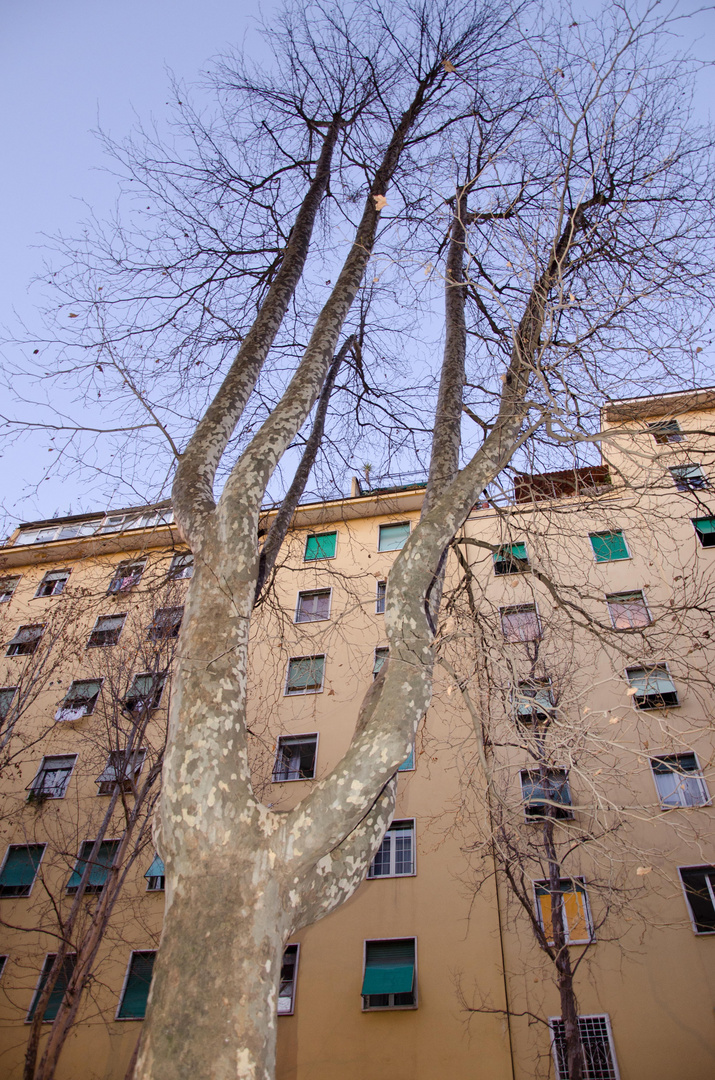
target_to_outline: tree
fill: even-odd
[[[141,246],[119,229],[84,244],[59,286],[82,321],[71,352],[86,390],[107,374],[106,409],[132,395],[146,418],[132,425],[126,455],[141,454],[145,433],[161,432],[177,457],[172,496],[177,521],[196,561],[180,641],[156,838],[167,870],[167,914],[135,1076],[147,1080],[186,1074],[252,1078],[273,1076],[276,1000],[284,942],[293,931],[323,917],[351,895],[365,875],[394,810],[395,774],[429,705],[446,551],[478,499],[514,462],[530,462],[601,439],[595,409],[625,382],[667,380],[683,369],[709,304],[712,190],[705,174],[711,141],[672,106],[688,68],[659,53],[667,22],[647,7],[636,19],[614,4],[591,22],[556,22],[536,5],[506,13],[488,4],[382,6],[376,2],[340,11],[315,7],[309,21],[290,10],[272,37],[282,68],[276,83],[259,80],[234,61],[219,72],[224,112],[212,131],[190,110],[175,155],[148,144],[119,151],[133,181],[162,205],[162,230]],[[425,443],[422,417],[397,422],[394,406],[411,400],[398,363],[386,364],[380,346],[381,298],[363,286],[370,264],[383,266],[400,303],[415,302],[409,272],[417,260],[430,278],[445,252],[445,350],[439,372],[425,371],[425,382],[439,382],[424,513],[391,571],[384,618],[391,656],[360,707],[352,744],[338,766],[292,812],[274,814],[255,796],[246,748],[246,679],[252,615],[310,471],[321,433],[338,448],[338,427],[328,419],[331,394],[352,402],[357,430],[392,415],[387,446]],[[261,506],[275,472],[287,461],[321,394],[301,469],[260,549]],[[580,1048],[572,1010],[564,997],[566,1037],[576,1080]],[[191,418],[204,396],[196,426],[169,420],[189,398]],[[161,405],[151,389],[156,370],[165,372]],[[195,388],[195,367],[207,364],[216,372]],[[350,238],[344,258],[334,237],[337,225]],[[62,453],[69,455],[79,433],[67,429]],[[331,291],[318,302],[318,272]],[[462,437],[463,411],[476,425]]]

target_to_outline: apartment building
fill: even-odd
[[[549,955],[553,890],[549,866],[558,864],[562,912],[590,1080],[709,1079],[715,1068],[715,839],[713,835],[713,616],[715,612],[715,391],[616,402],[605,409],[602,462],[565,471],[518,475],[508,496],[490,492],[474,509],[450,556],[445,584],[434,700],[399,775],[396,815],[365,882],[343,908],[295,936],[286,949],[278,1004],[280,1080],[430,1080],[447,1075],[480,1080],[567,1077],[554,960]],[[29,1023],[57,947],[59,920],[74,910],[71,941],[85,942],[102,899],[111,898],[87,991],[59,1061],[57,1078],[123,1080],[141,1028],[162,919],[164,872],[150,835],[171,691],[170,669],[193,563],[164,504],[22,524],[0,551],[1,870],[0,1071],[11,1080],[21,1076]],[[355,480],[349,497],[300,506],[266,600],[256,612],[250,674],[250,733],[256,792],[272,809],[288,809],[337,763],[348,745],[362,696],[389,656],[383,618],[390,568],[420,516],[421,485],[363,491]],[[58,1011],[76,953],[70,953],[45,1014],[47,1031]]]

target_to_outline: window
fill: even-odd
[[[548,817],[559,818],[572,818],[571,798],[567,775],[564,770],[546,769],[542,770],[525,770],[521,772],[522,795],[527,819]]]
[[[128,753],[124,750],[111,751],[108,757],[106,766],[95,782],[99,785],[98,795],[111,795],[117,785],[121,783],[123,792],[131,793],[142,768],[146,753],[145,749],[139,749]]]
[[[34,598],[55,596],[62,593],[70,575],[70,570],[57,570],[46,573],[39,585]]]
[[[386,833],[381,845],[372,862],[368,874],[368,878],[407,876],[415,875],[415,825],[413,820],[393,821]]]
[[[709,791],[694,753],[684,753],[656,757],[651,759],[651,765],[661,806],[665,808],[702,806],[710,803]]]
[[[173,520],[173,512],[167,508],[140,512],[132,511],[107,515],[102,522],[101,527],[97,529],[97,534],[102,534],[138,528],[152,528],[160,524],[170,524]]]
[[[631,558],[627,547],[623,532],[619,530],[596,533],[590,533],[589,538],[597,562],[616,561]]]
[[[194,564],[194,558],[192,553],[181,553],[173,556],[168,573],[168,577],[172,580],[189,579],[193,576]]]
[[[291,944],[284,949],[281,971],[277,1015],[292,1015],[294,1011],[297,970],[299,951],[299,944]]]
[[[145,560],[129,561],[120,563],[116,568],[108,588],[108,593],[114,593],[125,592],[130,590],[139,583],[145,567]]]
[[[101,841],[93,861],[90,862],[90,870],[86,888],[86,893],[97,893],[101,892],[114,861],[115,856],[120,844],[119,840]],[[72,893],[76,892],[86,865],[90,860],[95,840],[86,840],[83,844],[67,886],[67,892]]]
[[[166,678],[165,674],[144,673],[134,676],[133,682],[123,703],[125,709],[131,712],[139,712],[143,710],[151,710],[159,707],[160,702]]]
[[[683,437],[678,420],[664,420],[648,424],[648,430],[653,437],[656,443],[660,445],[671,443],[678,443],[683,441]]]
[[[525,543],[517,543],[501,546],[493,556],[495,575],[504,575],[525,572],[529,570],[529,562]]]
[[[8,848],[0,876],[0,897],[29,897],[45,848],[45,844],[33,844],[31,845],[12,845]]]
[[[55,721],[74,721],[93,712],[102,686],[102,680],[79,680],[72,683],[64,700],[55,715]]]
[[[155,611],[153,620],[148,630],[147,638],[155,641],[176,638],[179,633],[183,615],[183,607],[160,608]]]
[[[520,680],[512,696],[516,709],[517,718],[524,723],[547,720],[553,713],[553,704],[550,679]]]
[[[502,631],[507,642],[522,642],[539,640],[541,636],[541,630],[538,615],[535,604],[524,604],[500,608]]]
[[[377,614],[384,614],[386,597],[387,582],[384,580],[377,581],[376,598],[376,603],[375,610]]]
[[[715,933],[715,866],[698,866],[696,867],[680,867],[679,871],[691,917],[694,930],[697,934]]]
[[[415,770],[415,748],[414,741],[413,739],[407,759],[398,767],[398,772],[411,771]]]
[[[73,769],[77,759],[77,754],[71,755],[51,756],[44,756],[40,769],[28,788],[30,800],[40,800],[50,798],[63,798],[66,792]]]
[[[626,675],[631,688],[636,692],[632,694],[636,706],[640,709],[655,709],[679,705],[677,692],[665,664],[657,664],[649,668],[641,667],[634,667],[626,669]]]
[[[88,640],[87,647],[98,647],[113,646],[117,644],[126,618],[126,614],[118,614],[120,615],[103,616],[98,618]]]
[[[295,623],[312,622],[326,620],[330,618],[331,594],[331,589],[321,589],[323,590],[299,591],[295,617]]]
[[[43,1017],[43,1022],[51,1022],[56,1018],[68,984],[74,970],[76,959],[76,954],[70,954],[65,957],[60,971],[50,995]],[[47,954],[40,978],[27,1018],[27,1023],[33,1019],[38,1001],[46,983],[56,958],[56,954]]]
[[[49,542],[60,539],[69,539],[82,536],[88,536],[94,533],[101,518],[96,518],[91,521],[61,525],[56,524],[49,526],[23,529],[15,543],[21,545]]]
[[[691,465],[673,466],[669,468],[673,480],[678,491],[685,492],[706,489],[708,486],[708,482],[699,464]]]
[[[321,691],[323,686],[325,658],[324,654],[320,655],[290,658],[289,663],[285,691],[286,695],[311,693]]]
[[[404,1007],[413,1007],[416,1003],[416,993],[415,966],[416,954],[414,937],[405,939],[377,940],[365,941],[364,977],[361,990],[364,1009]]]
[[[0,724],[8,715],[18,687],[0,687]]]
[[[134,951],[131,955],[118,1010],[116,1015],[116,1019],[143,1019],[146,1012],[148,997],[151,984],[156,951]]]
[[[380,525],[379,530],[378,551],[385,552],[399,550],[403,547],[410,535],[410,522],[404,522],[402,523]]]
[[[337,531],[327,533],[321,534],[315,534],[307,537],[304,557],[304,561],[309,561],[336,557]]]
[[[373,679],[376,679],[389,655],[389,647],[377,647],[374,651],[374,660],[372,672],[373,674]]]
[[[20,626],[15,635],[8,643],[6,654],[8,656],[29,655],[34,653],[38,646],[44,631],[44,624],[33,624]]]
[[[20,576],[12,576],[0,578],[0,603],[8,602],[12,599],[15,590],[20,580]]]
[[[644,595],[640,589],[636,591],[612,594],[606,596],[608,608],[614,628],[619,629],[633,629],[649,625],[651,621]]]
[[[274,782],[281,782],[314,778],[318,738],[317,734],[293,736],[281,736],[278,741],[272,778]]]
[[[560,879],[559,890],[562,896],[562,920],[567,944],[584,944],[593,941],[593,928],[586,891],[583,879]],[[536,881],[535,888],[538,905],[538,917],[550,945],[554,944],[551,936],[553,932],[552,915],[552,895],[548,881]]]
[[[592,1015],[578,1017],[579,1033],[583,1047],[584,1067],[583,1074],[584,1080],[619,1080],[609,1019],[607,1015]],[[569,1080],[564,1023],[561,1018],[550,1018],[549,1022],[552,1040],[552,1050],[555,1064],[557,1080]]]
[[[154,858],[146,874],[144,875],[147,881],[147,891],[164,891],[165,887],[165,869],[163,861],[157,853]]]
[[[700,543],[704,547],[715,547],[715,517],[701,517],[703,518],[691,519]]]
[[[0,978],[4,972],[7,963],[8,957],[7,955],[0,955]]]

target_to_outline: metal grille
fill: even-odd
[[[619,1080],[610,1036],[609,1025],[607,1016],[579,1016],[579,1031],[584,1051],[584,1080]],[[562,1019],[551,1019],[550,1024],[552,1032],[554,1056],[558,1080],[569,1080],[567,1062],[564,1023]]]

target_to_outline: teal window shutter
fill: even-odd
[[[113,863],[119,844],[118,840],[102,841],[91,867],[87,887],[87,892],[100,892],[105,883],[109,870]],[[75,891],[78,887],[86,864],[90,857],[95,842],[90,840],[83,843],[81,852],[67,886],[68,892]]]
[[[415,769],[415,757],[414,742],[408,756],[403,763],[399,766],[398,771],[410,771]]]
[[[361,993],[365,996],[389,994],[408,994],[413,992],[415,963],[415,939],[389,941],[371,941],[366,943],[366,952],[365,971]]]
[[[161,877],[165,875],[164,863],[158,854],[156,854],[148,870],[144,876],[148,879],[156,877]]]
[[[152,978],[155,955],[155,951],[132,952],[128,973],[117,1016],[122,1019],[143,1019],[146,1012],[148,997]]]
[[[529,562],[525,543],[521,542],[502,546],[493,555],[495,574],[507,574],[523,572],[529,569]]]
[[[302,693],[320,690],[323,684],[325,655],[314,656],[293,658],[289,662],[289,666],[286,693]]]
[[[594,553],[597,562],[611,561],[630,558],[622,531],[617,531],[588,534]]]
[[[379,529],[379,539],[378,550],[382,552],[399,550],[403,547],[410,535],[410,522],[404,522],[404,523],[381,525]]]
[[[691,519],[699,539],[702,546],[707,547],[715,547],[715,517],[702,517],[704,518]]]
[[[34,844],[32,845],[13,845],[9,847],[7,855],[0,877],[0,896],[9,897],[13,896],[20,897],[29,895],[33,883],[45,848],[45,844]]]
[[[61,969],[49,998],[47,1006],[44,1013],[43,1022],[51,1022],[56,1018],[76,962],[76,956],[72,954],[65,957]],[[56,954],[48,954],[45,960],[39,984],[35,994],[26,1021],[31,1021],[34,1016],[38,1000],[44,988],[55,959]]]
[[[336,552],[337,532],[334,531],[329,533],[312,535],[307,538],[304,557],[304,561],[308,561],[335,557]]]

